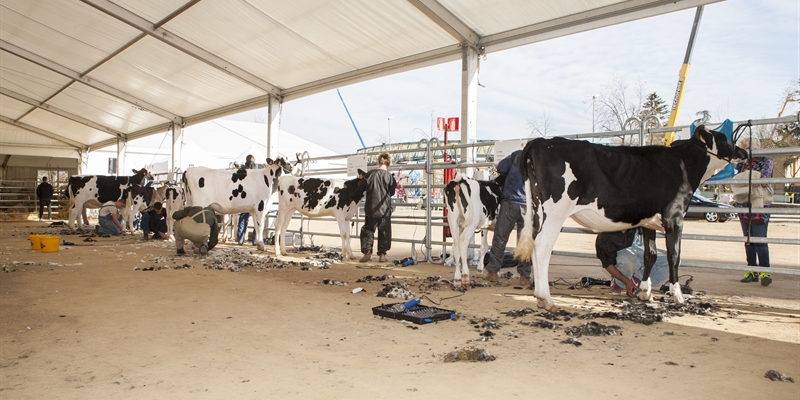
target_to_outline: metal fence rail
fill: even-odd
[[[38,214],[39,202],[36,193],[37,181],[27,180],[0,180],[0,215],[6,220],[13,215],[19,215]],[[54,217],[59,216],[62,208],[65,208],[66,200],[62,198],[59,194],[63,192],[63,188],[54,186],[54,194],[51,203],[52,214]]]

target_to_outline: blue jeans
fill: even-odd
[[[250,213],[242,213],[239,215],[239,219],[237,233],[237,240],[239,244],[243,244],[250,216]],[[252,244],[254,245],[256,244],[256,240],[255,227],[253,233],[253,240]]]
[[[99,217],[98,222],[100,227],[99,229],[99,233],[106,234],[114,235],[118,235],[121,233],[119,229],[114,222],[113,217],[110,213],[109,215]],[[122,225],[122,221],[120,218],[120,222]]]
[[[767,243],[745,243],[745,248],[746,258],[748,266],[770,267],[769,253],[769,249]],[[750,236],[767,238],[767,233],[769,221],[765,221],[764,224],[758,225],[754,224],[750,225]],[[748,221],[740,221],[744,236],[747,236],[748,230]]]

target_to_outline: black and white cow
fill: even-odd
[[[362,177],[365,173],[359,169],[359,178],[349,180],[335,179],[305,178],[293,176],[285,176],[278,180],[278,213],[275,225],[275,256],[286,255],[283,237],[295,211],[312,218],[316,217],[333,216],[338,223],[342,242],[342,257],[347,258],[354,258],[350,243],[350,233],[349,222],[358,210],[358,204],[364,197],[366,189],[366,182]]]
[[[448,211],[447,219],[453,240],[453,260],[455,267],[454,285],[467,287],[469,280],[469,272],[467,255],[468,247],[477,230],[482,230],[482,235],[478,272],[482,272],[484,256],[488,249],[487,231],[493,229],[496,217],[499,211],[502,189],[501,182],[474,180],[459,173],[445,186],[444,195],[445,205]]]
[[[649,300],[651,291],[649,275],[656,256],[654,229],[665,230],[669,271],[670,290],[679,304],[684,301],[678,279],[678,269],[680,262],[680,246],[684,215],[694,192],[701,183],[731,162],[745,159],[748,153],[728,141],[724,134],[699,126],[690,140],[675,141],[672,146],[612,147],[560,138],[531,140],[523,151],[521,170],[526,185],[527,209],[524,228],[515,255],[522,260],[532,259],[536,295],[539,307],[555,310],[548,286],[548,269],[551,253],[562,226],[567,218],[571,217],[580,224],[595,231],[620,231],[642,226],[645,246],[645,270],[639,296],[640,300]]]
[[[172,217],[172,213],[180,210],[185,207],[185,190],[179,185],[170,184],[165,187],[164,199],[163,204],[166,211],[167,231],[167,235],[168,237],[172,236],[174,221]]]
[[[268,159],[268,167],[259,169],[218,170],[201,167],[188,168],[183,175],[183,180],[186,190],[186,206],[196,206],[209,207],[219,214],[236,214],[249,211],[254,217],[258,250],[264,250],[263,233],[265,216],[272,202],[270,197],[275,191],[277,181],[284,172],[291,171],[291,166],[281,158],[274,161]]]
[[[125,196],[125,207],[123,211],[123,220],[129,232],[134,233],[133,220],[140,211],[152,206],[157,202],[162,202],[167,188],[163,187],[156,189],[152,187],[132,186],[127,191],[127,196]]]
[[[85,208],[99,208],[104,203],[110,201],[124,200],[130,187],[136,185],[143,185],[146,179],[152,179],[146,169],[133,170],[134,176],[112,176],[94,175],[74,176],[70,177],[65,193],[70,203],[68,225],[71,231],[75,231],[73,223],[83,212]],[[83,231],[83,225],[79,223],[79,230]]]

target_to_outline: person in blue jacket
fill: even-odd
[[[495,224],[494,234],[485,274],[485,280],[489,282],[498,282],[498,273],[501,269],[506,247],[511,232],[516,226],[517,232],[517,240],[524,225],[525,199],[524,184],[520,169],[522,150],[518,150],[501,160],[497,167],[498,174],[506,177],[501,198],[501,204]],[[520,284],[528,287],[531,283],[532,264],[528,261],[517,265]]]

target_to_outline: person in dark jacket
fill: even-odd
[[[142,213],[141,226],[143,233],[143,237],[145,240],[149,238],[150,233],[152,232],[152,238],[154,239],[158,238],[163,240],[167,239],[166,211],[161,202],[156,202],[152,208]]]
[[[192,242],[201,255],[207,255],[208,251],[212,249],[216,246],[220,229],[214,211],[208,207],[190,206],[173,213],[173,217],[175,220],[174,229],[177,251],[177,255],[185,255],[184,245],[184,241],[188,239]]]
[[[43,210],[46,205],[48,212],[48,220],[52,221],[52,216],[51,201],[53,194],[53,190],[52,186],[48,182],[48,177],[42,177],[42,182],[37,186],[36,193],[37,197],[39,200],[39,221],[41,221],[43,216]]]
[[[364,256],[358,261],[367,263],[372,257],[374,239],[376,228],[378,233],[378,245],[377,252],[380,262],[388,262],[386,254],[391,247],[391,216],[392,212],[391,197],[395,192],[397,184],[395,176],[387,171],[390,164],[390,154],[385,152],[378,156],[378,168],[370,171],[366,174],[365,221],[360,233],[361,249]]]
[[[238,218],[237,241],[239,245],[243,245],[250,216],[250,213],[241,213]],[[256,167],[255,159],[253,155],[247,155],[245,164],[240,168],[245,169],[255,169]],[[257,244],[256,243],[256,236],[254,230],[253,237],[253,245]]]
[[[524,211],[526,204],[523,179],[520,170],[522,150],[516,150],[498,163],[497,170],[500,176],[506,176],[501,199],[501,204],[495,224],[493,239],[485,274],[486,282],[498,282],[498,273],[501,269],[507,243],[511,232],[516,225],[518,239],[524,224]],[[517,265],[520,283],[524,286],[529,286],[531,282],[532,263],[528,261]]]

